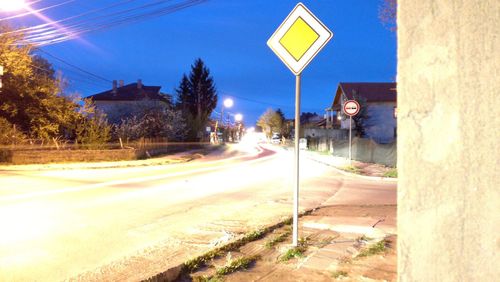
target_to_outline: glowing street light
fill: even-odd
[[[241,114],[236,114],[235,117],[234,116],[236,122],[241,122],[243,118],[243,115]]]
[[[234,103],[232,99],[230,98],[226,98],[228,99],[225,99],[223,103],[226,108],[230,108],[232,107]]]
[[[27,7],[25,0],[0,0],[0,11],[9,12],[11,12],[24,9]]]

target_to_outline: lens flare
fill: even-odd
[[[0,0],[0,11],[11,12],[24,9],[28,6],[24,0]]]

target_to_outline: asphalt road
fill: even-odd
[[[78,280],[135,281],[147,278],[189,258],[202,253],[240,234],[248,232],[291,215],[293,194],[292,175],[293,158],[291,152],[281,149],[245,149],[244,153],[225,158],[215,156],[184,164],[106,169],[86,169],[31,171],[0,171],[0,281],[43,281]],[[347,201],[366,202],[356,197],[356,189],[373,190],[373,197],[366,199],[367,203],[395,203],[397,184],[361,180],[340,175],[330,167],[302,158],[300,204],[301,209],[316,207],[328,201],[335,203],[340,194]]]

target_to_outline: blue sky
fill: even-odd
[[[184,73],[188,73],[195,58],[202,58],[210,69],[216,83],[219,95],[218,112],[223,98],[232,97],[236,103],[230,112],[243,114],[247,124],[253,124],[267,108],[281,108],[287,117],[292,117],[294,112],[295,77],[266,45],[268,39],[297,3],[297,1],[279,0],[272,1],[258,0],[248,1],[213,0],[171,14],[141,22],[117,27],[104,31],[85,35],[79,40],[69,41],[41,48],[81,68],[110,80],[124,80],[127,84],[142,78],[144,85],[161,85],[163,92],[172,93]],[[383,27],[378,18],[379,0],[319,0],[302,2],[335,34],[333,38],[302,73],[302,111],[315,111],[322,114],[332,101],[337,84],[342,81],[390,82],[396,79],[396,35]],[[71,89],[86,96],[109,89],[112,83],[87,78],[56,60],[47,57],[71,81]],[[118,1],[114,0],[77,0],[42,13],[54,20],[61,19]],[[20,19],[10,20],[15,26],[41,23],[28,15]],[[40,8],[63,2],[63,0],[44,0],[32,5],[36,8]],[[139,3],[147,3],[153,1],[135,1]]]

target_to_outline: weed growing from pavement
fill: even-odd
[[[233,242],[221,247],[208,252],[201,256],[192,259],[187,261],[183,265],[183,271],[189,273],[193,272],[199,268],[207,265],[207,263],[215,258],[220,257],[224,252],[235,251],[239,249],[242,246],[250,242],[257,240],[261,238],[273,228],[264,228],[259,230],[248,233],[239,240]]]
[[[283,233],[277,236],[266,242],[265,246],[269,249],[273,247],[277,244],[281,242],[285,241],[285,239],[291,235],[291,231],[288,230]]]
[[[349,166],[345,166],[341,168],[342,170],[353,173],[358,174],[360,173],[360,171],[357,167],[350,165]]]
[[[222,282],[223,280],[218,276],[194,276],[193,278],[192,276],[192,281],[195,282]]]
[[[286,219],[283,223],[285,225],[291,225],[293,222],[293,217],[290,217]]]
[[[395,178],[399,177],[398,176],[397,168],[393,168],[383,174],[384,177]]]
[[[187,261],[183,264],[183,270],[190,273],[201,267],[205,266],[208,261],[213,260],[213,259],[222,255],[222,251],[220,249],[217,249],[210,251],[201,256],[195,258]]]
[[[344,277],[348,277],[348,273],[346,271],[342,271],[338,270],[340,271],[336,271],[332,273],[332,277],[336,279]]]
[[[290,249],[282,256],[281,255],[280,261],[285,262],[293,258],[298,258],[303,257],[308,245],[309,239],[308,237],[303,238],[305,237],[299,239],[298,246]]]
[[[241,247],[253,241],[263,238],[267,234],[278,228],[291,224],[293,219],[290,217],[285,220],[278,223],[274,225],[251,232],[246,234],[240,239],[223,246],[210,251],[198,257],[189,260],[183,263],[182,268],[182,273],[192,273],[202,267],[207,266],[210,261],[218,257],[222,256],[225,252],[236,251]],[[309,210],[304,212],[299,216],[309,215],[315,210]],[[288,227],[289,232],[293,231]]]
[[[242,257],[232,260],[226,265],[216,270],[216,275],[221,276],[226,275],[237,271],[242,269],[246,269],[253,263],[260,259],[260,256],[256,255],[258,256]]]
[[[368,237],[365,235],[362,236],[358,238],[357,239],[358,243],[360,241],[370,241],[374,239],[369,237]]]
[[[385,239],[382,240],[373,245],[368,248],[362,250],[357,256],[357,258],[365,257],[378,254],[385,252],[386,248],[386,243],[387,243]]]
[[[299,258],[304,256],[305,248],[301,246],[297,246],[288,250],[280,259],[281,261],[285,262],[293,258]]]

